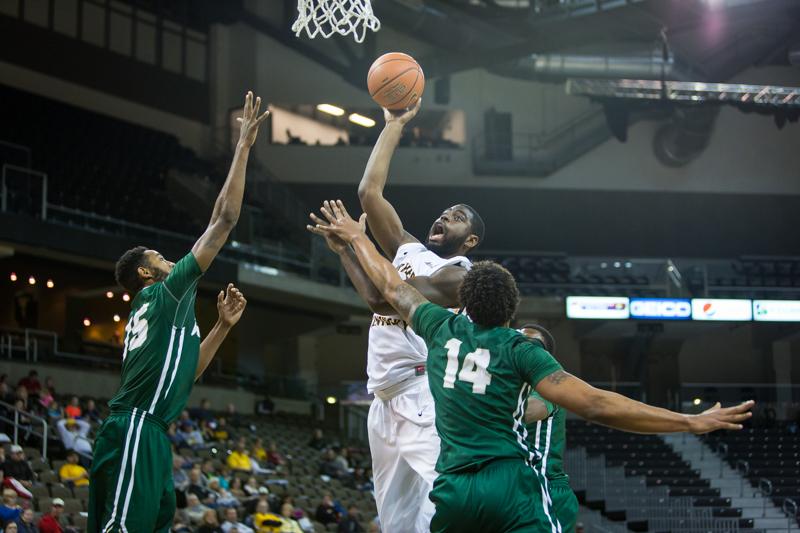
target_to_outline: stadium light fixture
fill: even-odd
[[[113,299],[114,295],[115,294],[111,291],[107,291],[106,293],[106,297],[109,299]]]
[[[328,396],[326,399],[326,403],[330,405],[333,405],[337,403],[337,398],[333,396]]]
[[[693,403],[695,406],[699,406],[702,402],[701,398],[695,398],[693,399]]]
[[[116,314],[114,315],[113,316],[113,321],[116,322],[120,322],[121,318],[120,315]]]
[[[83,319],[83,324],[86,328],[87,327],[91,326],[91,321],[88,317]]]
[[[349,121],[358,125],[369,128],[375,126],[376,122],[372,119],[368,117],[361,115],[357,113],[353,113],[349,115]]]
[[[18,277],[16,273],[15,272],[11,272],[10,275],[10,281],[15,282],[18,280]]]
[[[53,280],[52,279],[48,279],[46,282],[46,284],[47,288],[51,289],[54,288],[55,285]]]
[[[345,114],[345,110],[337,106],[331,104],[323,103],[317,105],[316,108],[318,111],[338,117],[339,117]]]
[[[128,302],[131,300],[130,295],[127,293],[123,293],[122,297],[123,301]]]
[[[34,276],[30,276],[28,279],[29,286],[30,285],[34,285],[36,284],[36,280]]]

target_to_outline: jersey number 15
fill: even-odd
[[[454,388],[457,374],[458,379],[465,382],[472,383],[472,392],[476,394],[485,394],[487,385],[490,385],[492,376],[487,370],[490,362],[491,353],[488,350],[481,348],[470,353],[465,356],[460,372],[458,370],[459,363],[458,356],[463,342],[454,338],[448,341],[445,345],[447,349],[447,362],[444,379],[443,388]]]
[[[142,346],[146,340],[148,332],[148,321],[143,316],[150,304],[145,302],[136,312],[126,326],[126,337],[124,342],[123,363],[127,356],[128,352],[136,349]]]

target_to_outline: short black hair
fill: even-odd
[[[137,292],[143,287],[144,283],[138,272],[138,268],[145,265],[145,258],[144,254],[148,248],[144,246],[137,246],[125,252],[116,263],[115,272],[115,277],[118,284],[125,289],[133,293]]]
[[[522,330],[527,329],[531,329],[537,331],[542,335],[543,339],[544,347],[551,355],[555,355],[556,347],[556,342],[554,337],[547,329],[542,326],[538,324],[532,323],[526,323],[518,329]]]
[[[487,327],[498,327],[503,326],[513,319],[519,303],[519,292],[514,277],[507,269],[492,261],[481,261],[474,264],[465,277],[459,288],[459,297],[461,305],[465,307],[469,316],[476,324]]]
[[[472,231],[478,238],[478,244],[474,247],[476,248],[484,241],[485,235],[485,224],[482,218],[475,208],[467,204],[458,204],[470,212],[471,218],[471,227]]]

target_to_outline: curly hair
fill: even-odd
[[[491,261],[482,261],[474,264],[472,268],[467,274],[459,288],[459,297],[469,316],[476,324],[487,327],[497,327],[504,326],[514,317],[519,303],[519,292],[513,276],[510,272],[500,265]]]
[[[138,268],[146,263],[144,253],[148,248],[144,246],[137,246],[125,252],[116,263],[115,272],[115,277],[118,284],[125,289],[133,293],[138,292],[143,286],[143,281],[138,272]]]
[[[529,329],[537,331],[542,335],[544,347],[551,355],[555,355],[556,346],[556,342],[554,337],[547,329],[542,326],[538,324],[532,323],[527,323],[518,328],[521,330]]]

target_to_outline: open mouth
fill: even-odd
[[[444,225],[437,221],[433,226],[429,235],[429,241],[440,242],[444,239],[445,233]]]

